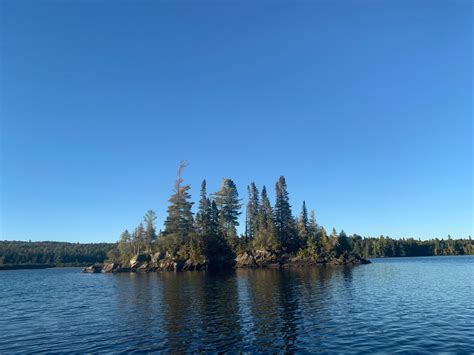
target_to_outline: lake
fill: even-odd
[[[287,270],[239,270],[223,275],[200,272],[133,274],[82,274],[79,268],[4,271],[0,272],[0,353],[23,352],[76,352],[232,351],[371,352],[474,352],[474,256],[438,257],[375,259],[372,264],[349,267],[309,267]]]

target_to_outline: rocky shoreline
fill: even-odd
[[[233,260],[222,260],[218,267],[211,265],[205,261],[193,261],[189,259],[185,261],[174,258],[168,255],[163,256],[158,253],[153,255],[145,255],[141,254],[131,259],[127,266],[119,263],[109,262],[99,264],[99,263],[85,267],[82,272],[87,273],[115,273],[134,272],[138,273],[159,272],[200,271],[214,269],[257,268],[286,268],[319,265],[329,265],[333,266],[344,265],[357,265],[370,263],[370,261],[359,256],[346,253],[340,256],[328,255],[320,255],[316,258],[290,255],[286,254],[279,255],[265,250],[260,250],[253,252],[245,252],[239,255]]]

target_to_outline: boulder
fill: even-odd
[[[207,262],[203,260],[201,261],[192,261],[191,259],[187,259],[182,268],[182,271],[195,271],[206,270],[207,268]]]
[[[130,261],[130,265],[133,269],[133,265],[137,265],[137,264],[150,261],[150,255],[141,254],[137,254],[137,255],[133,257]]]
[[[137,272],[148,272],[149,270],[149,264],[148,262],[144,262],[140,264],[136,269]]]
[[[164,254],[159,252],[156,253],[151,256],[151,262],[157,264],[158,264],[159,260],[164,258]]]
[[[159,264],[158,270],[161,271],[181,271],[184,264],[184,263],[171,259],[165,259],[167,260],[162,260]]]
[[[84,273],[100,273],[102,268],[103,267],[99,264],[95,264],[90,266],[85,267],[82,271]]]
[[[254,257],[252,253],[244,252],[236,257],[235,261],[236,263],[236,267],[241,268],[246,268],[257,267],[259,266],[256,262]]]
[[[120,266],[119,264],[115,263],[105,263],[102,268],[101,272],[105,273],[116,272],[116,271]]]

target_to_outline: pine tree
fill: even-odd
[[[332,247],[327,236],[327,233],[324,227],[321,227],[320,231],[319,232],[319,238],[321,246],[321,251],[327,254],[331,253]]]
[[[168,215],[164,223],[165,229],[163,235],[171,237],[174,245],[174,252],[176,252],[181,246],[186,245],[189,241],[190,234],[194,232],[193,219],[193,214],[191,210],[193,202],[190,202],[189,185],[183,185],[182,172],[186,165],[186,162],[181,162],[178,169],[177,179],[175,180],[174,193],[169,200],[170,204],[168,208]]]
[[[219,211],[217,207],[216,202],[213,200],[211,203],[209,219],[209,233],[212,235],[218,235],[220,230],[219,215]]]
[[[308,225],[308,235],[307,242],[306,244],[309,252],[312,256],[316,256],[318,252],[318,247],[320,247],[320,241],[318,237],[319,235],[319,228],[316,221],[315,214],[314,210],[311,210]]]
[[[295,221],[292,214],[286,182],[284,177],[281,175],[276,185],[276,199],[274,211],[274,218],[279,242],[283,249],[291,252],[297,250],[299,246],[296,238]]]
[[[309,231],[309,227],[308,214],[305,201],[303,201],[301,214],[300,215],[297,221],[298,236],[300,241],[300,245],[302,246],[306,246],[308,239]]]
[[[206,184],[206,180],[203,180],[201,186],[200,198],[199,205],[199,209],[196,215],[196,222],[197,232],[202,235],[206,235],[210,233],[210,228],[211,200],[207,197]]]
[[[154,211],[149,209],[144,217],[144,220],[146,224],[145,238],[146,250],[147,252],[151,252],[152,243],[156,240],[156,231],[154,225],[156,219],[156,215]]]
[[[266,188],[267,187],[263,186],[261,194],[261,200],[258,211],[258,219],[257,228],[254,239],[252,243],[254,248],[258,249],[262,249],[262,248],[276,251],[279,249],[279,245],[274,221],[273,211],[267,194]]]
[[[136,255],[141,254],[139,253],[143,250],[145,238],[145,230],[143,224],[144,223],[140,223],[135,229],[132,235],[133,254]]]
[[[252,182],[248,187],[249,198],[246,211],[246,235],[247,241],[252,241],[255,236],[258,226],[259,199],[259,195],[258,190],[254,182]]]
[[[338,233],[337,233],[335,228],[333,228],[329,237],[329,244],[331,248],[331,252],[337,252],[338,248]]]
[[[129,260],[133,253],[132,244],[132,237],[128,231],[129,230],[126,230],[121,234],[120,239],[118,244],[118,248],[120,256],[120,262],[124,263],[128,263]]]
[[[229,266],[227,264],[235,259],[235,255],[222,232],[222,229],[220,225],[219,211],[217,207],[216,202],[214,200],[210,201],[209,224],[209,233],[203,236],[203,253],[206,257],[209,263],[209,267],[214,269]]]
[[[236,228],[239,224],[238,217],[241,213],[240,210],[241,206],[237,189],[235,184],[231,179],[225,178],[222,183],[220,190],[215,195],[215,201],[219,210],[220,224],[223,233],[226,237],[231,246],[236,247],[238,241]]]
[[[349,252],[350,250],[349,240],[346,234],[342,229],[341,231],[337,237],[337,246],[336,250],[338,255],[340,255],[346,252]]]

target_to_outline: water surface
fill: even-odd
[[[226,275],[219,275],[201,272],[134,274],[81,274],[79,268],[5,271],[0,272],[0,353],[21,352],[78,352],[229,351],[236,350],[251,351],[370,352],[474,352],[474,257],[384,258],[373,260],[373,264],[350,267],[311,267],[289,270],[239,270]]]

